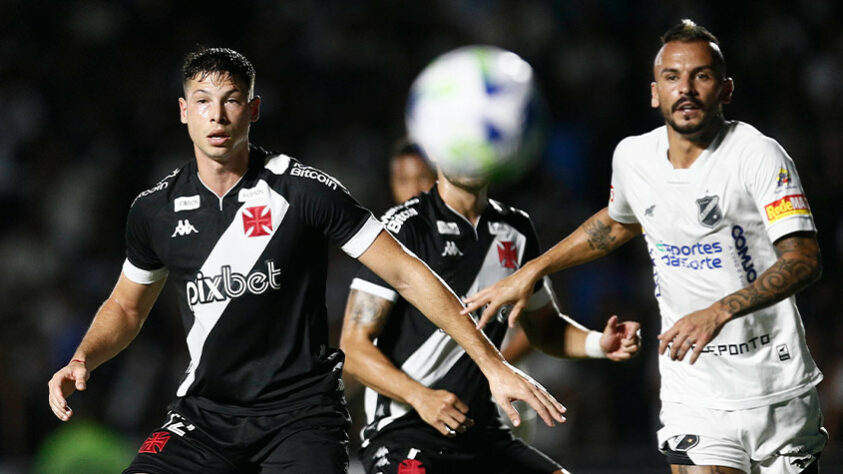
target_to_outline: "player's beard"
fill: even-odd
[[[456,173],[447,171],[442,169],[442,175],[453,185],[472,193],[478,193],[489,184],[489,176],[473,176],[469,174],[456,172]]]
[[[667,124],[678,133],[687,137],[692,138],[699,136],[707,135],[705,132],[716,123],[722,122],[723,119],[720,104],[714,104],[707,108],[700,102],[694,99],[689,99],[681,102],[686,102],[690,101],[699,107],[703,114],[702,119],[696,124],[681,125],[673,119],[673,114],[678,108],[680,102],[675,103],[667,110],[662,109],[662,113]]]

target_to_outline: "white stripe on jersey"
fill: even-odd
[[[203,275],[213,275],[219,273],[222,266],[229,266],[233,273],[248,274],[252,269],[279,227],[289,208],[289,203],[284,197],[269,187],[265,180],[260,180],[255,187],[262,187],[267,190],[265,200],[249,200],[241,206],[232,222],[219,239],[200,270]],[[203,348],[208,336],[231,300],[229,297],[223,300],[193,305],[194,322],[187,336],[187,344],[191,360],[186,378],[178,388],[177,395],[184,396],[195,378],[195,374],[201,359]],[[271,214],[272,228],[267,235],[248,237],[244,229],[243,215],[246,207],[252,207],[257,204],[268,206]]]

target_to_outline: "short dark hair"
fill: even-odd
[[[721,50],[718,38],[704,27],[696,24],[692,19],[682,19],[680,23],[667,30],[661,37],[661,42],[662,46],[673,41],[687,42],[704,41],[714,45],[712,48],[713,66],[716,72],[722,77],[726,77],[726,66],[725,59]]]
[[[197,78],[201,80],[212,74],[221,74],[230,76],[234,81],[242,83],[248,90],[249,97],[253,97],[256,71],[250,61],[242,54],[228,48],[209,48],[202,46],[186,55],[182,67],[183,85],[187,84],[191,79]]]
[[[406,155],[415,155],[420,157],[425,158],[424,152],[420,146],[406,138],[402,138],[396,142],[396,143],[393,147],[393,152],[391,156],[395,158]]]

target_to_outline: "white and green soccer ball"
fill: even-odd
[[[520,176],[530,169],[541,150],[544,134],[544,112],[542,102],[536,86],[532,67],[515,53],[492,46],[467,46],[446,53],[433,60],[420,74],[412,84],[406,110],[406,124],[409,137],[424,150],[428,158],[447,173],[498,180],[511,180]]]

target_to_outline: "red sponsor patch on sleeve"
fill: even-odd
[[[788,195],[783,197],[764,206],[768,223],[774,223],[781,219],[795,215],[812,215],[806,197],[800,194],[798,195]]]

